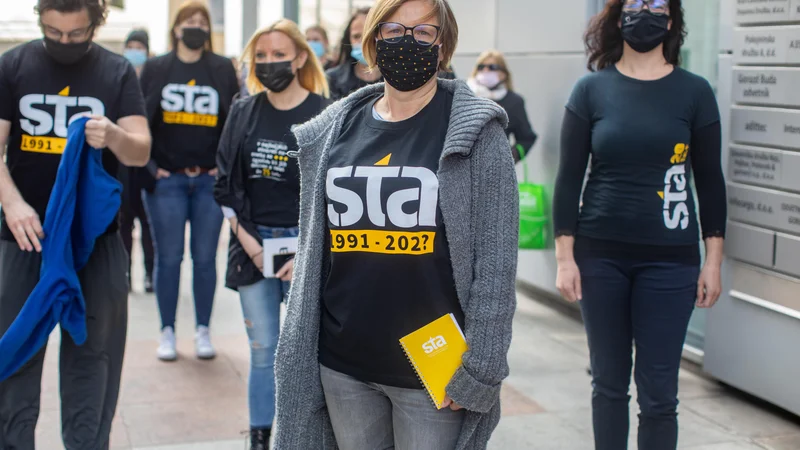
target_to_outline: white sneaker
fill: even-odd
[[[209,328],[205,326],[198,326],[195,338],[195,345],[197,358],[206,360],[215,358],[216,354],[215,350],[211,343]]]
[[[166,327],[162,330],[160,344],[157,351],[158,358],[163,361],[174,361],[177,359],[176,340],[174,332],[172,327]]]

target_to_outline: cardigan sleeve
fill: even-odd
[[[469,349],[463,356],[463,365],[457,371],[446,390],[451,399],[468,410],[483,413],[490,411],[499,400],[501,382],[509,375],[507,355],[511,343],[512,323],[516,305],[515,283],[519,226],[518,188],[513,160],[506,135],[498,122],[494,120],[484,127],[473,147],[471,167],[473,180],[472,213],[473,282],[470,288],[470,299],[465,310],[465,334]]]

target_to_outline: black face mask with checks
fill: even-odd
[[[416,90],[423,86],[435,76],[438,71],[439,45],[426,46],[417,43],[411,35],[406,35],[402,40],[396,43],[388,43],[383,40],[377,41],[377,64],[386,82],[395,89],[405,92]]]

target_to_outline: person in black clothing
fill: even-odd
[[[481,54],[478,59],[474,70],[467,82],[470,87],[478,96],[496,101],[499,105],[505,109],[509,117],[509,124],[506,130],[509,139],[513,134],[514,140],[512,151],[515,162],[519,162],[526,156],[537,140],[537,136],[532,127],[526,111],[524,99],[513,90],[512,78],[504,57],[499,51],[490,50]]]
[[[338,100],[363,87],[381,81],[382,77],[379,71],[370,71],[364,58],[362,48],[362,39],[367,16],[371,8],[360,8],[352,15],[344,31],[340,45],[340,56],[337,66],[326,72],[332,100]]]
[[[288,292],[293,270],[293,260],[274,268],[276,273],[263,277],[264,259],[274,257],[265,254],[262,245],[264,239],[298,237],[300,181],[299,168],[291,153],[297,150],[297,143],[290,129],[294,125],[305,123],[320,113],[327,105],[328,86],[320,62],[294,22],[285,19],[256,32],[245,49],[243,57],[250,69],[246,80],[251,96],[235,103],[222,136],[217,157],[219,172],[215,186],[215,197],[230,222],[232,233],[230,243],[226,286],[239,291],[247,331],[250,342],[251,362],[249,381],[251,450],[267,450],[275,413],[274,359],[280,328],[280,304]]]
[[[721,139],[719,110],[709,82],[678,67],[681,46],[685,33],[681,0],[609,0],[604,10],[593,19],[586,37],[591,73],[578,82],[566,106],[561,139],[561,162],[555,188],[554,213],[558,266],[557,287],[568,301],[580,300],[591,353],[595,445],[598,450],[626,449],[629,431],[629,388],[632,366],[632,348],[635,344],[635,373],[640,411],[638,449],[675,450],[678,439],[677,408],[678,378],[683,345],[693,308],[712,308],[721,292],[720,272],[727,215],[725,182],[721,167]],[[701,271],[700,237],[692,184],[696,185],[706,255]],[[593,163],[579,208],[583,178],[590,155]]]
[[[228,58],[213,53],[210,37],[210,16],[202,1],[184,3],[178,12],[172,28],[172,53],[149,60],[142,71],[141,82],[153,137],[153,158],[148,167],[156,181],[146,188],[145,201],[156,247],[155,288],[161,319],[161,341],[158,351],[158,358],[169,362],[177,358],[174,329],[179,292],[181,265],[185,248],[185,226],[188,220],[191,227],[191,246],[196,323],[195,347],[197,356],[202,359],[215,358],[215,352],[210,340],[209,325],[216,285],[216,255],[223,216],[213,197],[217,147],[232,101],[239,90],[235,69]]]
[[[152,293],[153,289],[152,277],[154,265],[154,248],[151,236],[150,226],[144,206],[143,201],[142,179],[150,176],[146,169],[134,167],[120,167],[118,178],[123,185],[122,205],[120,211],[120,232],[129,256],[129,268],[128,272],[129,288],[132,289],[131,275],[132,271],[130,254],[132,254],[134,221],[138,218],[145,267],[144,286],[145,292]],[[133,30],[126,40],[123,56],[133,65],[139,75],[149,54],[149,40],[147,32],[143,30]]]
[[[149,160],[150,140],[143,99],[133,66],[121,56],[93,43],[97,31],[105,22],[107,8],[103,0],[38,0],[36,8],[44,37],[18,46],[0,56],[0,201],[2,208],[0,231],[0,336],[4,335],[16,318],[39,281],[42,264],[42,245],[50,238],[42,233],[46,214],[66,143],[69,122],[83,115],[91,115],[84,128],[87,145],[102,150],[102,166],[109,175],[116,177],[119,165],[142,166]],[[108,449],[110,432],[117,405],[127,332],[127,256],[114,219],[103,235],[95,241],[90,258],[78,275],[84,300],[86,319],[86,341],[79,347],[68,333],[61,334],[59,376],[62,448],[69,450]],[[0,449],[31,450],[36,449],[35,430],[40,410],[41,384],[46,348],[42,348],[20,370],[0,383]],[[51,257],[57,257],[58,249],[50,247]]]

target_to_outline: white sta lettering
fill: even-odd
[[[428,354],[432,353],[446,346],[447,343],[443,336],[437,336],[424,343],[422,347],[425,353]]]
[[[211,87],[207,86],[199,86],[183,84],[168,84],[163,88],[161,106],[164,111],[169,112],[184,112],[192,114],[214,115],[218,115],[219,105],[219,97],[217,91]]]
[[[53,132],[57,137],[66,138],[69,125],[84,113],[89,112],[95,115],[105,115],[104,104],[98,99],[91,97],[76,97],[57,95],[28,94],[22,97],[19,106],[21,115],[20,124],[23,131],[32,136],[45,136]],[[40,108],[44,106],[55,106],[54,115]],[[71,108],[73,113],[69,115]],[[77,107],[78,111],[74,111]]]
[[[664,180],[665,186],[663,194],[663,215],[665,224],[667,228],[673,230],[679,227],[683,230],[687,229],[689,224],[689,210],[686,203],[688,196],[686,189],[687,184],[685,166],[684,164],[680,164],[671,167],[667,172]],[[674,211],[672,207],[675,202]],[[673,191],[673,184],[675,188]]]
[[[407,229],[418,226],[435,227],[438,201],[438,179],[433,171],[423,167],[360,166],[356,167],[349,166],[342,168],[333,168],[328,171],[326,183],[328,196],[334,202],[345,205],[347,211],[339,215],[332,204],[328,205],[328,218],[334,226],[345,227],[354,225],[362,219],[366,203],[367,216],[372,224],[381,228],[386,227],[386,219],[396,227]],[[384,178],[404,178],[415,179],[420,182],[420,187],[409,188],[396,191],[390,194],[387,200],[385,212],[381,198],[382,187]],[[352,177],[367,179],[366,194],[365,201],[356,193],[335,184],[336,179]],[[419,201],[419,211],[407,214],[402,208],[406,203]]]

